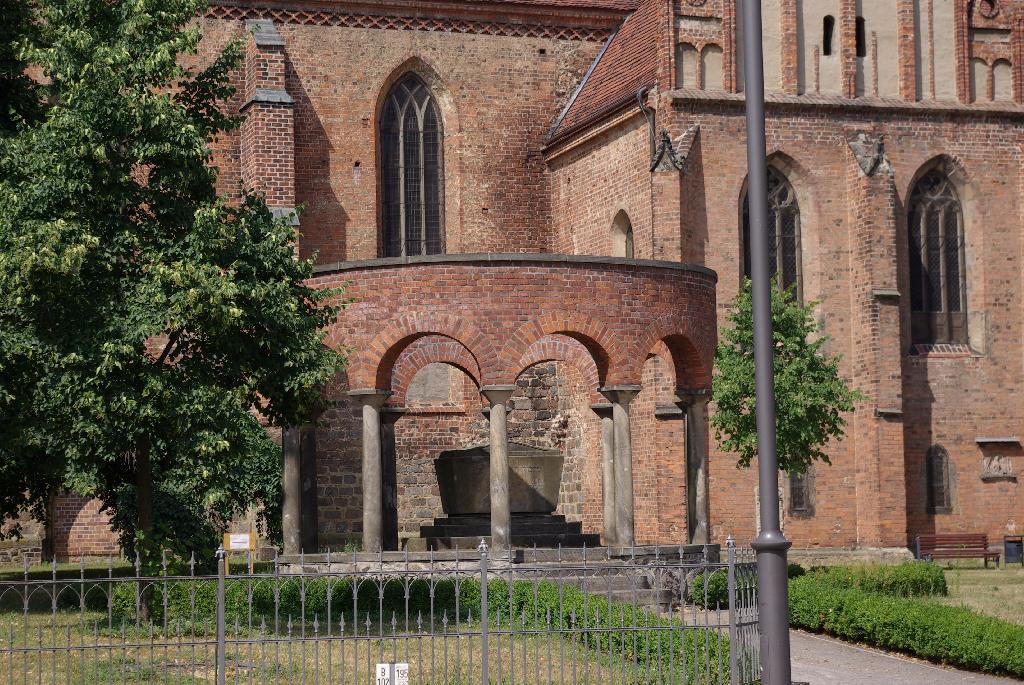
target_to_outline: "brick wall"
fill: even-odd
[[[265,148],[280,146],[277,137],[293,132],[294,164],[294,203],[306,206],[302,218],[302,256],[319,253],[321,262],[378,257],[378,237],[376,120],[389,87],[404,73],[414,71],[428,84],[441,110],[444,133],[444,221],[447,252],[550,251],[550,196],[545,165],[540,150],[552,121],[598,51],[605,32],[574,39],[355,28],[344,26],[278,22],[276,28],[285,39],[285,88],[294,101],[294,126],[287,120],[292,110],[281,105],[268,109],[266,120],[249,127],[255,137],[228,135],[217,150],[216,162],[223,170],[221,187],[230,192],[237,179],[236,167],[258,166],[262,186],[275,201],[279,176],[287,191],[288,173]],[[204,19],[204,58],[244,30],[241,19]]]
[[[57,497],[53,506],[54,517],[52,550],[58,560],[68,560],[86,556],[116,556],[120,553],[116,537],[111,531],[109,525],[109,515],[100,511],[100,500],[86,498],[75,494],[67,493]]]

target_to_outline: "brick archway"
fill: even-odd
[[[474,325],[456,316],[430,313],[418,313],[401,316],[389,322],[362,351],[357,350],[350,367],[349,374],[351,386],[355,388],[375,388],[385,390],[389,389],[395,362],[406,348],[415,341],[430,336],[438,336],[450,339],[468,351],[479,370],[477,381],[500,376],[497,357],[489,339]]]
[[[586,346],[574,338],[565,335],[551,334],[538,339],[530,346],[516,364],[518,370],[517,377],[530,367],[548,361],[561,361],[573,365],[581,374],[589,392],[591,402],[598,403],[605,401],[597,390],[601,385],[599,372],[595,361]]]
[[[711,386],[715,344],[713,334],[709,337],[706,332],[695,328],[689,318],[681,315],[673,314],[664,317],[654,323],[640,340],[635,351],[635,356],[631,361],[631,368],[639,370],[652,353],[666,358],[674,368],[676,388],[680,390],[708,390]]]
[[[527,322],[509,337],[505,366],[518,371],[523,368],[518,361],[526,356],[535,344],[552,335],[561,335],[577,341],[588,351],[597,372],[599,385],[607,385],[613,369],[619,369],[626,358],[619,343],[610,334],[610,324],[595,317],[574,312],[547,311],[540,316]]]
[[[408,388],[417,374],[425,367],[434,363],[444,363],[458,368],[471,378],[478,387],[482,384],[479,365],[470,351],[458,341],[442,336],[433,335],[420,338],[407,346],[394,364],[390,385],[392,393],[388,404],[399,407],[405,406]]]

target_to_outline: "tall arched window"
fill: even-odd
[[[823,29],[822,52],[822,56],[831,56],[833,51],[833,40],[835,24],[835,20],[833,16],[827,14],[823,19]]]
[[[912,339],[915,344],[967,344],[967,336],[963,216],[957,192],[947,176],[938,169],[926,173],[915,186],[910,196],[908,218]]]
[[[442,253],[444,249],[443,230],[443,214],[442,126],[437,106],[425,84],[415,74],[404,77],[393,87],[384,104],[379,121],[381,165],[381,218],[384,256],[404,256]]]
[[[948,453],[945,448],[939,445],[934,445],[928,449],[926,457],[926,470],[928,509],[931,513],[951,513],[952,501],[950,482],[950,462]]]
[[[620,210],[613,219],[612,232],[612,246],[613,256],[622,257],[633,259],[635,254],[634,245],[634,234],[630,219],[624,210]]]
[[[768,241],[770,266],[781,290],[793,287],[798,300],[802,300],[802,272],[800,234],[800,210],[794,190],[784,175],[772,166],[768,168]],[[746,276],[751,277],[749,202],[745,194],[743,202],[742,234],[743,246],[744,272]]]

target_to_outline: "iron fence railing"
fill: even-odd
[[[531,563],[491,558],[484,547],[472,559],[368,562],[336,556],[317,566],[276,561],[240,575],[227,575],[222,558],[216,575],[197,573],[194,558],[180,575],[166,562],[159,576],[144,576],[138,563],[126,576],[117,577],[112,566],[97,575],[83,566],[68,578],[54,565],[47,578],[24,577],[0,581],[0,684],[87,683],[323,683],[467,685],[564,683],[608,685],[618,683],[742,684],[760,682],[754,555],[729,545],[721,562],[706,554],[696,562],[658,547],[653,555],[593,558]]]

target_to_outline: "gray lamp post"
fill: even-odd
[[[768,220],[762,25],[760,0],[744,0],[742,13],[748,166],[748,189],[756,393],[756,410],[761,530],[752,545],[757,553],[759,610],[764,685],[791,685],[790,645],[788,620],[787,551],[791,544],[781,532],[777,496],[778,468],[776,448],[776,416],[773,362],[774,351],[771,312],[772,273],[769,268],[767,233]]]

